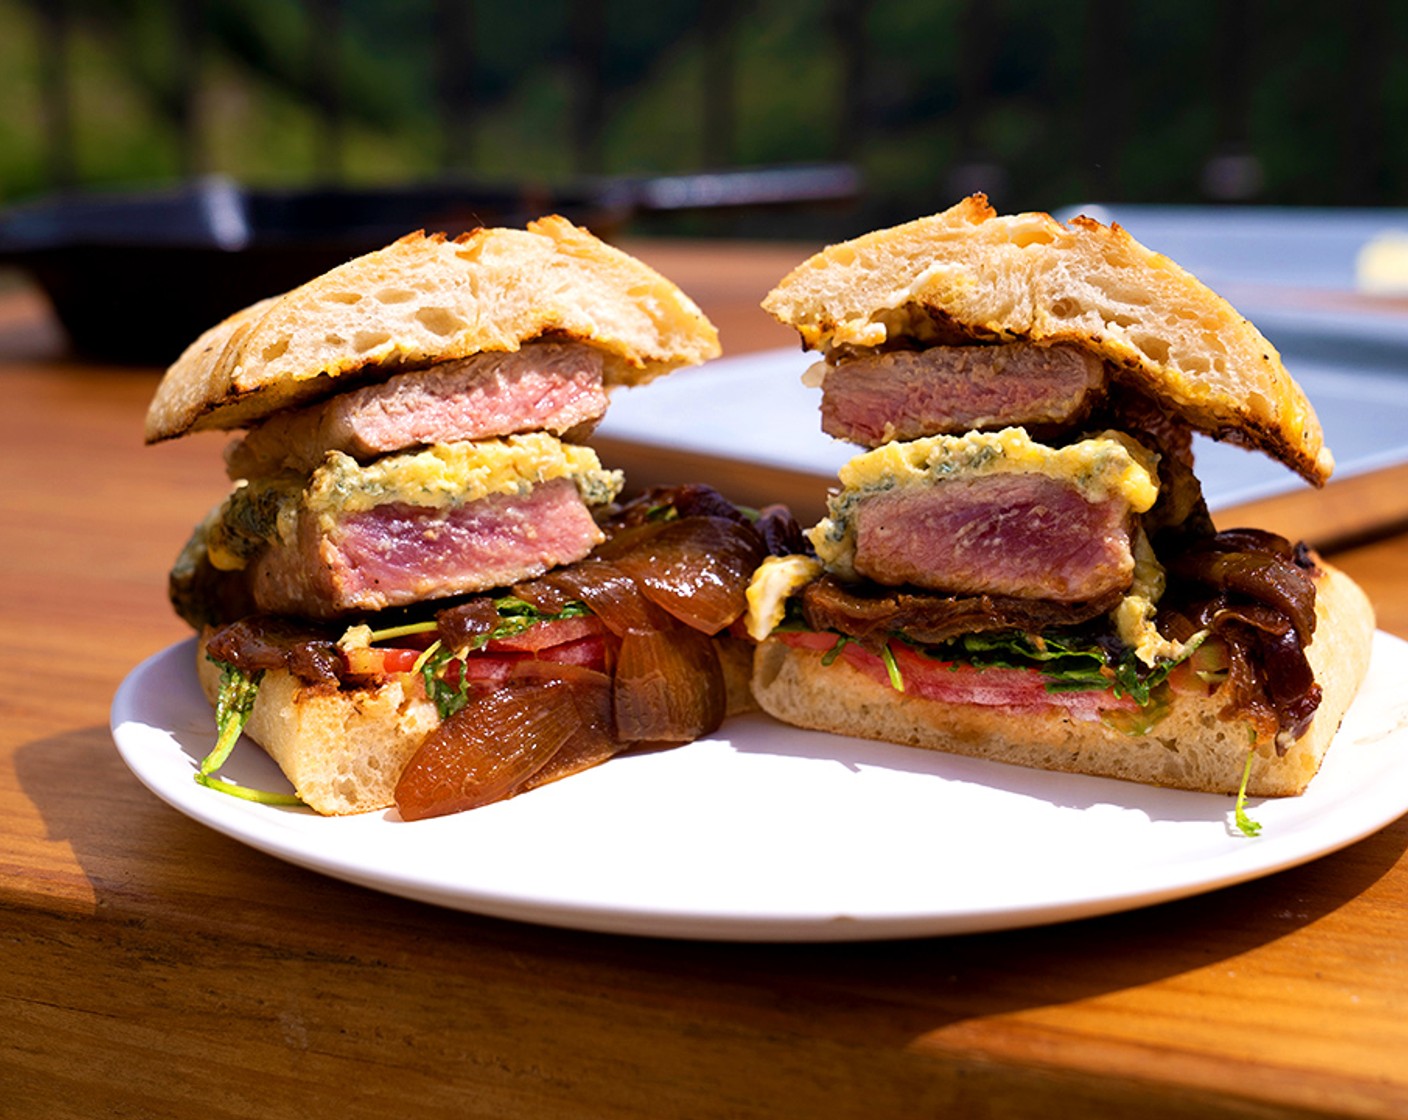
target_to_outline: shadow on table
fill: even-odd
[[[14,758],[19,780],[42,816],[46,840],[69,846],[97,901],[92,914],[39,916],[65,928],[43,944],[72,946],[85,963],[52,1002],[120,1018],[143,1006],[142,1016],[244,1053],[258,1038],[264,1074],[297,1076],[309,1049],[367,1064],[366,1104],[395,1101],[398,1083],[415,1083],[428,1115],[473,1097],[508,1116],[523,1099],[591,1099],[612,1115],[887,1115],[916,1100],[952,1107],[957,1083],[985,1060],[944,1046],[945,1030],[1034,1008],[1070,1004],[1232,961],[1327,917],[1374,886],[1408,849],[1408,823],[1403,820],[1335,855],[1246,884],[1123,914],[1027,930],[889,942],[787,945],[687,942],[582,933],[481,918],[379,894],[289,866],[190,822],[149,794],[123,766],[105,727],[93,727],[29,743]],[[166,1070],[184,1059],[154,1049],[148,1058]],[[962,859],[962,852],[935,852],[934,859]],[[570,837],[575,850],[592,837]]]

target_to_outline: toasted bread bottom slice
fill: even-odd
[[[932,700],[898,692],[838,659],[825,666],[820,652],[791,647],[771,637],[756,650],[752,690],[761,708],[776,718],[801,727],[999,761],[1033,768],[1110,777],[1166,787],[1216,793],[1235,793],[1239,788],[1252,736],[1249,723],[1221,719],[1222,697],[1174,696],[1170,712],[1148,734],[1127,734],[1094,719],[1083,721],[1056,707],[1038,714]],[[1247,790],[1254,797],[1302,794],[1317,770],[1367,670],[1374,625],[1373,611],[1363,591],[1344,573],[1323,564],[1317,584],[1317,631],[1306,653],[1323,691],[1322,702],[1308,732],[1279,757],[1268,744],[1255,752]]]

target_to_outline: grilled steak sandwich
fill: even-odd
[[[977,195],[943,213],[831,247],[798,266],[763,303],[823,357],[807,378],[821,387],[823,429],[868,449],[847,463],[807,553],[764,561],[750,589],[750,628],[760,643],[752,686],[759,703],[774,716],[800,725],[1036,766],[1207,791],[1295,794],[1311,780],[1366,670],[1374,617],[1360,589],[1303,546],[1254,530],[1215,531],[1193,471],[1191,441],[1194,430],[1268,453],[1317,486],[1334,468],[1313,410],[1268,341],[1220,298],[1172,262],[1136,243],[1125,231],[1080,217],[1064,225],[1043,214],[998,215]]]
[[[326,814],[390,806],[413,755],[430,742],[435,780],[411,778],[402,808],[407,817],[468,807],[600,760],[630,741],[685,740],[719,722],[727,702],[725,664],[713,639],[741,614],[748,576],[767,551],[756,525],[715,497],[658,495],[648,506],[669,533],[638,527],[639,509],[615,505],[623,480],[581,442],[606,409],[608,392],[717,355],[717,332],[686,295],[646,266],[558,217],[519,230],[481,229],[454,239],[417,233],[239,313],[199,338],[166,373],[148,412],[149,442],[205,428],[244,430],[226,454],[233,491],[199,526],[171,574],[176,610],[202,633],[199,673],[226,729],[244,726],[289,775],[301,801]],[[690,590],[726,563],[734,586],[725,600],[690,605]],[[676,681],[672,712],[649,700],[662,675]],[[493,721],[473,718],[485,702],[497,713]],[[663,555],[674,577],[652,572]],[[216,785],[211,762],[201,778]]]

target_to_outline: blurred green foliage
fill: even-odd
[[[318,25],[312,0],[200,0],[198,32],[180,32],[177,0],[0,0],[0,203],[53,188],[56,166],[45,93],[45,3],[65,11],[72,179],[81,185],[151,184],[194,172],[222,172],[255,185],[295,185],[332,177],[351,183],[405,182],[460,171],[492,179],[562,180],[578,172],[645,173],[693,170],[720,158],[736,164],[845,159],[864,170],[870,198],[856,225],[940,209],[969,187],[986,187],[1000,206],[1052,208],[1085,199],[1401,205],[1408,196],[1408,151],[1397,125],[1408,112],[1408,5],[1368,0],[1337,6],[1268,0],[1184,0],[1177,4],[1011,0],[765,0],[748,6],[731,0],[594,0],[477,1],[464,55],[443,59],[445,0],[340,0],[330,32]],[[583,40],[600,42],[591,67],[601,108],[599,131],[583,136]],[[463,127],[447,126],[443,92],[448,81],[468,90]],[[188,106],[182,70],[196,61],[198,98]],[[184,143],[182,120],[189,111],[199,126]]]

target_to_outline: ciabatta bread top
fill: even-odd
[[[555,215],[529,223],[527,230],[480,229],[453,239],[418,232],[340,266],[286,294],[253,305],[207,331],[167,371],[147,414],[146,439],[151,443],[195,430],[245,427],[281,409],[330,394],[337,379],[365,380],[491,350],[516,350],[524,343],[544,336],[583,341],[603,351],[606,385],[638,385],[676,368],[714,358],[720,353],[716,329],[684,293],[648,266]]]
[[[1334,466],[1313,408],[1285,369],[1275,348],[1223,299],[1169,259],[1142,246],[1118,225],[1106,226],[1081,216],[1064,225],[1043,212],[998,216],[982,195],[973,195],[944,212],[829,247],[796,267],[764,300],[764,309],[798,331],[809,348],[874,347],[893,337],[932,331],[935,323],[976,340],[1079,344],[1113,363],[1141,387],[1204,432],[1265,451],[1318,486],[1328,478]]]

